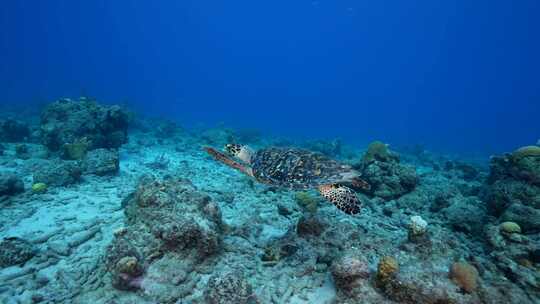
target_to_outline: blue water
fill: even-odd
[[[30,105],[64,96],[89,95],[106,102],[123,102],[142,112],[166,117],[187,125],[223,123],[233,127],[249,127],[288,137],[340,137],[353,144],[362,145],[376,138],[397,146],[420,143],[433,150],[487,155],[512,150],[516,147],[534,143],[540,136],[540,58],[540,2],[533,0],[511,1],[245,1],[51,1],[5,1],[0,9],[0,101]]]

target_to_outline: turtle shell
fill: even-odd
[[[344,181],[344,176],[352,177],[359,175],[351,167],[342,164],[322,154],[302,149],[294,148],[277,148],[273,147],[257,151],[252,159],[252,163],[253,175],[258,181],[269,184],[296,189],[306,189],[316,187],[320,185],[327,184],[336,183]]]

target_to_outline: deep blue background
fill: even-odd
[[[128,101],[147,112],[176,119],[184,124],[223,122],[232,126],[247,126],[286,136],[341,137],[352,143],[363,144],[376,138],[397,145],[423,143],[431,149],[477,153],[497,153],[535,142],[540,136],[540,2],[536,0],[506,1],[329,1],[261,1],[245,0],[223,1],[20,1],[3,2],[0,11],[0,101],[5,102],[30,102],[86,94],[110,102]]]

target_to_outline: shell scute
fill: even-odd
[[[302,149],[294,148],[277,148],[276,147],[259,150],[254,156],[252,166],[253,172],[256,179],[264,183],[297,189],[305,189],[314,187],[325,184],[339,182],[343,180],[344,174],[355,172],[350,166],[344,165],[322,154]]]

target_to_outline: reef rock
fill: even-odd
[[[32,244],[25,240],[20,238],[14,237],[3,239],[0,243],[0,268],[2,268],[20,264],[24,263],[32,258],[36,253],[36,251]]]
[[[83,162],[83,166],[85,174],[94,174],[100,176],[108,175],[112,175],[116,174],[119,170],[119,154],[117,150],[111,149],[98,149],[88,152]]]
[[[90,149],[105,148],[117,148],[127,141],[128,115],[118,106],[106,106],[84,99],[77,101],[73,101],[69,99],[62,99],[47,106],[41,114],[41,125],[42,141],[51,151],[58,151],[65,144],[73,144],[79,142],[84,139],[88,141]]]
[[[315,215],[309,215],[307,216],[302,216],[299,220],[296,227],[297,233],[300,236],[320,236],[323,231],[328,227],[327,221],[323,218],[319,216]]]
[[[370,190],[364,191],[370,195],[380,197],[386,200],[394,199],[412,191],[418,182],[418,179],[415,168],[411,166],[400,164],[398,154],[389,150],[386,145],[379,142],[375,142],[370,145],[361,162],[354,167],[362,172],[362,178],[366,180],[371,186]]]
[[[485,203],[475,197],[463,197],[459,195],[450,200],[451,205],[446,208],[442,209],[441,215],[444,215],[445,223],[452,227],[453,230],[469,234],[477,237],[482,235],[482,230],[488,219],[486,210]]]
[[[127,226],[118,231],[106,254],[106,265],[113,286],[118,289],[127,290],[143,289],[154,301],[172,303],[192,292],[192,285],[196,279],[194,268],[213,263],[209,257],[220,251],[222,239],[222,222],[220,209],[206,194],[198,191],[188,180],[177,178],[161,180],[149,177],[141,179],[136,191],[123,202]]]
[[[368,281],[370,274],[367,260],[357,252],[346,252],[332,263],[331,271],[336,287],[340,290],[350,294],[360,283]]]
[[[22,144],[17,144],[14,146],[15,152],[15,158],[26,160],[34,158],[35,159],[44,159],[49,158],[50,154],[46,147],[42,145],[38,144],[29,144],[26,143]]]
[[[0,121],[0,141],[5,142],[21,142],[30,136],[30,130],[27,124],[16,120],[10,119]]]
[[[13,174],[9,173],[0,173],[0,195],[14,195],[20,193],[24,191],[24,184],[22,180],[17,176]]]
[[[534,146],[529,146],[518,149],[511,154],[507,154],[500,157],[492,157],[490,165],[490,174],[486,188],[484,192],[484,199],[487,203],[495,216],[500,216],[502,220],[515,222],[523,228],[524,233],[533,233],[540,232],[540,147]]]
[[[153,179],[142,181],[134,195],[133,201],[126,203],[126,214],[128,222],[142,221],[151,228],[154,235],[162,241],[164,245],[176,248],[196,248],[201,259],[219,250],[221,226],[221,212],[218,206],[206,194],[196,191],[195,187],[188,180],[180,179],[169,179],[161,181]]]
[[[75,183],[79,181],[81,176],[82,170],[79,162],[73,161],[52,160],[44,162],[39,166],[36,169],[33,175],[33,183],[43,183],[49,186],[66,186]]]

